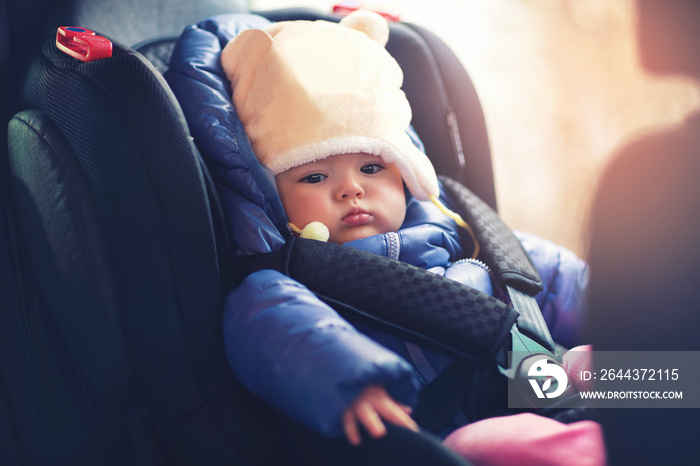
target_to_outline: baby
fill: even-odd
[[[481,262],[460,259],[478,255],[478,244],[461,241],[460,228],[469,228],[459,216],[447,209],[435,170],[410,130],[411,110],[401,88],[403,73],[384,47],[389,33],[385,19],[367,12],[346,17],[341,24],[299,21],[273,24],[264,30],[252,29],[241,32],[221,52],[221,64],[232,87],[232,101],[257,160],[274,179],[272,186],[250,160],[237,166],[252,167],[255,197],[237,198],[229,215],[234,237],[264,252],[270,242],[256,231],[240,231],[263,214],[277,219],[276,202],[280,202],[286,216],[283,222],[274,221],[282,238],[301,234],[310,225],[321,225],[329,241],[407,262],[493,294],[490,272]],[[225,300],[224,337],[229,362],[239,380],[253,392],[301,424],[326,436],[345,435],[351,444],[360,444],[360,425],[374,438],[384,435],[386,421],[417,431],[410,413],[421,389],[454,362],[452,358],[361,324],[350,325],[301,284],[273,270],[261,270],[248,276]],[[521,234],[522,245],[529,251],[546,285],[537,298],[552,333],[562,344],[573,346],[581,319],[580,300],[587,266],[565,250],[538,238]],[[470,422],[462,412],[458,414],[444,434]],[[235,170],[226,170],[219,175],[235,184]]]

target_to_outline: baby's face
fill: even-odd
[[[340,244],[357,239],[398,230],[403,223],[406,212],[406,203],[403,184],[399,171],[393,164],[386,164],[380,157],[364,154],[343,154],[329,157],[291,169],[276,176],[276,181],[280,197],[290,222],[301,228],[314,221],[322,222],[329,229],[330,235],[329,241]]]

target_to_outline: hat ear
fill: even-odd
[[[362,10],[357,10],[344,17],[339,23],[346,27],[357,30],[363,33],[383,47],[386,45],[389,35],[389,27],[385,18],[378,14],[370,11]]]
[[[226,76],[231,83],[232,88],[239,87],[244,91],[248,91],[253,84],[257,69],[263,57],[271,48],[273,41],[269,34],[262,30],[256,29],[250,29],[242,32],[228,42],[221,53],[220,61]]]

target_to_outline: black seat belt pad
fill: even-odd
[[[275,253],[239,258],[236,264],[240,279],[258,270],[267,269],[277,270],[303,284],[347,318],[357,320],[418,343],[444,349],[455,356],[473,359],[490,358],[500,352],[509,341],[510,331],[519,314],[510,306],[489,295],[450,279],[411,265],[371,253],[336,244],[293,237],[283,249]]]
[[[362,310],[368,310],[381,319],[428,335],[477,358],[494,356],[505,345],[518,313],[495,298],[465,285],[402,262],[344,246],[296,238],[293,242],[289,265],[289,275],[304,284],[317,294],[328,296]]]

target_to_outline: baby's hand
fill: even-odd
[[[343,423],[345,434],[350,444],[358,446],[361,442],[357,421],[360,421],[372,437],[379,438],[386,434],[386,428],[382,419],[396,425],[404,427],[415,431],[419,430],[417,424],[410,416],[411,408],[397,403],[388,395],[383,386],[368,386],[345,411],[343,417]]]

